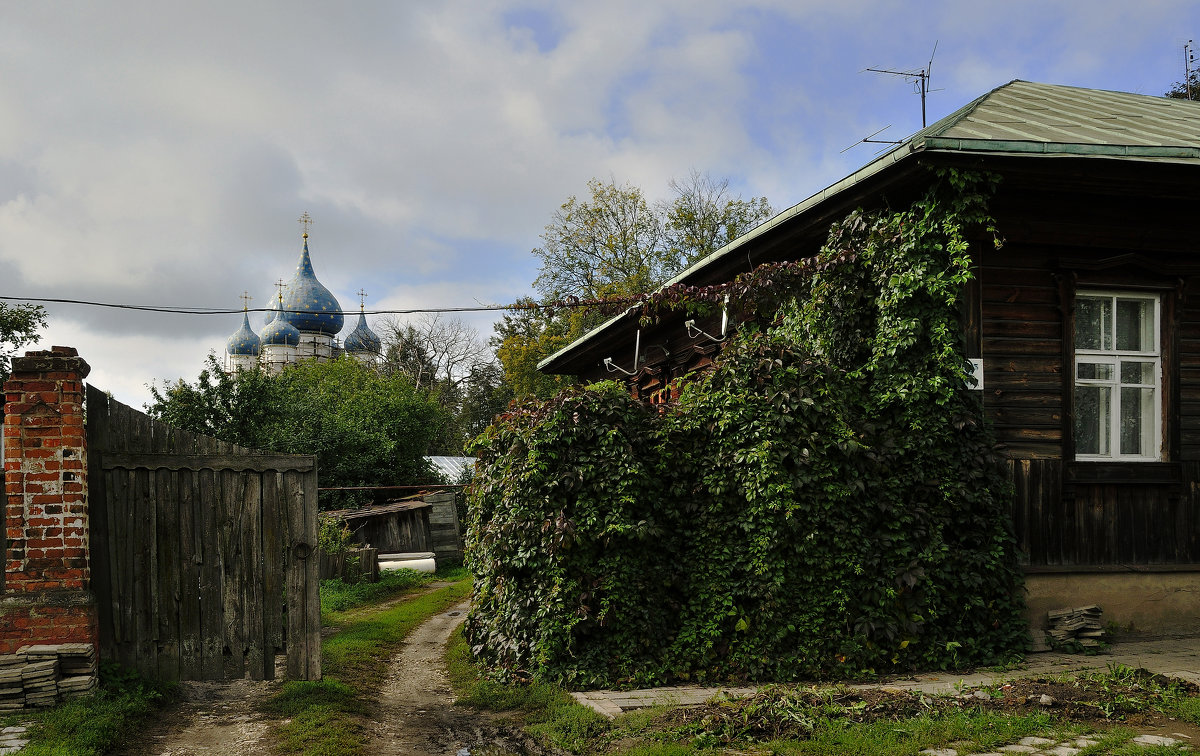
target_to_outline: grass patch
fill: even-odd
[[[320,681],[287,681],[280,692],[262,707],[265,712],[290,719],[276,729],[281,750],[288,753],[325,754],[356,754],[362,752],[365,742],[361,718],[368,714],[368,710],[355,689],[335,679],[326,678]]]
[[[473,662],[472,655],[460,625],[451,636],[446,651],[449,678],[459,703],[492,711],[519,711],[527,724],[527,731],[554,746],[575,753],[580,753],[592,748],[596,742],[607,739],[612,728],[609,720],[591,709],[579,704],[563,689],[555,685],[538,682],[503,684],[482,676]]]
[[[547,744],[578,754],[631,754],[635,756],[679,756],[725,752],[776,754],[783,756],[849,756],[854,755],[911,756],[927,749],[951,748],[961,754],[995,752],[1030,735],[1063,741],[1086,735],[1097,744],[1079,751],[1080,756],[1104,754],[1149,756],[1179,752],[1177,748],[1136,746],[1129,742],[1137,731],[1122,723],[1126,715],[1156,712],[1200,724],[1200,697],[1195,688],[1121,667],[1111,667],[1107,673],[1053,681],[1017,680],[991,691],[992,697],[979,702],[975,696],[945,696],[867,689],[770,686],[749,697],[735,700],[716,699],[698,708],[660,708],[626,713],[610,721],[579,705],[560,687],[537,682],[502,684],[482,676],[459,629],[447,647],[447,663],[459,703],[490,710],[517,712],[531,734],[540,735]],[[1028,703],[1044,687],[1064,697],[1051,711]],[[1022,694],[1012,696],[1014,685]]]
[[[148,721],[170,697],[173,687],[144,681],[133,673],[106,665],[101,674],[101,687],[94,695],[69,701],[51,709],[6,718],[6,724],[28,723],[30,743],[20,752],[28,756],[100,756],[121,743],[124,736],[139,729],[141,724]]]
[[[387,673],[387,665],[380,663],[397,652],[402,641],[421,622],[459,603],[469,596],[471,585],[470,577],[461,577],[456,583],[414,597],[404,602],[381,607],[359,605],[345,610],[326,611],[323,603],[322,620],[324,624],[336,626],[339,630],[322,641],[322,680],[317,682],[289,681],[282,685],[279,693],[263,706],[266,712],[289,719],[275,728],[280,749],[283,753],[301,753],[316,756],[353,756],[363,753],[366,742],[363,721],[370,713],[369,700],[379,689]],[[436,579],[446,579],[447,572],[439,572]],[[465,572],[450,573],[464,576]]]
[[[320,586],[320,604],[323,612],[340,612],[376,603],[435,581],[460,581],[469,575],[461,565],[439,569],[436,573],[425,573],[410,569],[388,570],[381,573],[378,582],[346,583],[339,579],[321,581]]]
[[[1166,713],[1177,718],[1192,724],[1200,725],[1200,698],[1196,697],[1180,697],[1170,702],[1166,708]]]
[[[910,756],[924,749],[953,747],[961,753],[989,751],[1031,735],[1064,739],[1080,734],[1087,728],[1076,725],[1057,723],[1046,714],[1024,715],[1009,715],[980,711],[964,711],[943,715],[922,716],[896,721],[883,721],[856,723],[830,718],[817,720],[809,738],[773,741],[768,744],[769,749],[779,754],[846,756],[867,753],[883,756]],[[701,738],[696,745],[702,745],[706,742]]]

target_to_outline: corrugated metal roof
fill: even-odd
[[[912,155],[921,152],[970,152],[1027,155],[1033,157],[1094,157],[1111,159],[1200,164],[1200,102],[1015,80],[985,94],[915,134],[854,173],[806,199],[707,256],[666,283],[664,287],[687,280],[690,276],[732,254],[738,254],[742,245],[769,232]],[[537,364],[539,369],[549,367],[627,316],[629,312],[617,315]]]
[[[924,136],[951,138],[1089,145],[1171,147],[1200,147],[1200,103],[1146,95],[1043,84],[1017,80],[992,91],[972,104],[915,135],[914,141]]]
[[[459,480],[466,470],[472,470],[476,461],[477,457],[437,456],[428,456],[424,458],[447,480],[452,483]]]

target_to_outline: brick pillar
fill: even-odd
[[[0,653],[10,653],[23,644],[97,643],[98,624],[94,597],[90,594],[89,523],[85,473],[84,380],[90,369],[73,348],[55,346],[51,351],[30,352],[13,360],[11,377],[4,385],[5,399],[4,436],[6,508],[4,593],[0,603]]]

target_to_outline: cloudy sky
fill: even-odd
[[[300,247],[298,216],[311,214],[310,246],[317,275],[350,310],[365,287],[369,308],[392,309],[503,303],[528,293],[537,268],[530,251],[555,208],[594,177],[638,184],[651,199],[667,196],[669,180],[696,169],[729,178],[734,191],[786,209],[872,159],[871,146],[841,150],[882,127],[896,140],[920,127],[920,100],[905,80],[861,71],[868,66],[920,69],[937,43],[929,107],[930,122],[994,87],[1019,79],[1158,95],[1182,78],[1182,44],[1200,33],[1200,5],[1192,1],[886,2],[882,0],[689,0],[354,2],[4,2],[0,18],[0,295],[237,309],[244,289],[263,307],[273,294],[272,281],[291,276]],[[93,367],[91,381],[137,408],[148,400],[148,383],[196,376],[208,351],[219,351],[241,317],[150,314],[53,304],[41,346],[74,345]],[[486,333],[491,318],[474,321]]]

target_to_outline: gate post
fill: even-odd
[[[97,603],[90,590],[89,523],[86,480],[83,380],[91,369],[74,348],[54,346],[50,351],[34,351],[13,359],[11,378],[5,383],[4,466],[6,492],[3,596],[0,600],[0,653],[11,653],[25,644],[98,643]]]

